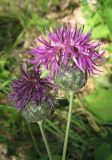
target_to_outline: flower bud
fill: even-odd
[[[53,108],[47,105],[49,104],[45,102],[41,103],[37,106],[36,103],[32,103],[30,102],[25,106],[26,107],[22,109],[22,115],[25,119],[26,121],[31,122],[35,122],[42,121],[52,116],[53,112],[54,112],[54,108]]]
[[[73,69],[75,68],[70,68],[72,69],[67,70],[63,72],[64,71],[60,71],[59,76],[55,76],[55,80],[56,84],[60,87],[65,91],[73,91],[75,92],[82,88],[84,85],[85,87],[85,85],[87,81],[87,74],[79,69],[77,68]]]

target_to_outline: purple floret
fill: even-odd
[[[71,67],[76,68],[78,68],[83,71],[86,71],[88,75],[93,74],[94,74],[94,72],[101,63],[103,59],[102,56],[104,53],[99,54],[99,48],[101,44],[99,42],[95,42],[91,41],[92,30],[90,30],[87,34],[83,33],[84,27],[78,29],[77,26],[72,30],[71,26],[68,22],[67,28],[62,26],[57,29],[55,26],[54,29],[51,33],[48,29],[47,32],[47,40],[43,37],[39,38],[38,41],[39,42],[36,47],[32,47],[31,52],[33,56],[33,57],[30,62],[36,66],[44,65],[45,68],[50,70],[50,76],[52,77],[55,75],[53,74],[58,75],[60,71],[60,69],[67,69]]]
[[[40,103],[44,102],[47,102],[50,107],[53,107],[53,103],[54,97],[50,94],[50,90],[54,90],[55,88],[53,84],[46,78],[40,78],[40,74],[39,70],[35,69],[32,71],[27,72],[27,67],[24,63],[22,66],[22,75],[20,79],[14,80],[13,79],[12,86],[12,91],[9,97],[9,98],[13,103],[15,107],[19,110],[20,110],[26,106],[26,104],[30,102],[31,101],[37,105],[37,107]]]

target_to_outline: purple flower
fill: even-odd
[[[54,107],[54,97],[55,96],[51,95],[50,91],[55,89],[52,83],[46,78],[40,78],[41,75],[38,69],[33,70],[28,72],[27,69],[27,67],[24,63],[22,66],[22,74],[21,78],[13,81],[12,84],[12,92],[9,97],[9,98],[13,103],[18,110],[20,110],[24,108],[29,102],[34,102],[32,103],[36,106],[40,105],[42,103],[47,102],[47,103],[50,107]]]
[[[40,42],[40,44],[38,43],[36,47],[32,47],[31,52],[33,56],[31,63],[35,65],[36,67],[40,65],[44,65],[44,67],[50,70],[50,74],[52,78],[55,73],[55,75],[59,75],[60,70],[65,70],[71,68],[79,68],[80,70],[88,73],[88,75],[93,74],[94,74],[94,70],[97,70],[97,66],[99,66],[103,60],[102,56],[104,52],[103,51],[100,55],[99,52],[99,48],[101,44],[99,42],[95,42],[91,41],[91,37],[92,31],[90,30],[87,34],[83,33],[84,27],[78,29],[76,24],[76,26],[74,30],[73,31],[70,24],[68,23],[67,27],[60,26],[57,30],[55,26],[54,29],[51,33],[48,29],[47,32],[47,41],[44,37],[38,38],[38,42]]]

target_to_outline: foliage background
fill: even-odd
[[[45,34],[45,27],[52,29],[55,20],[57,26],[62,23],[67,23],[68,19],[74,27],[76,21],[80,27],[84,23],[86,32],[92,26],[93,34],[93,38],[99,40],[103,43],[102,47],[105,51],[105,55],[106,61],[101,68],[102,72],[99,75],[91,77],[88,81],[86,86],[74,97],[74,105],[68,146],[67,159],[70,160],[112,160],[112,42],[112,9],[111,0],[81,0],[83,1],[75,0],[24,0],[26,1],[18,0],[1,0],[0,3],[0,160],[46,160],[48,159],[45,148],[43,144],[39,129],[37,124],[28,125],[21,116],[9,102],[7,96],[10,91],[10,82],[19,75],[20,62],[25,60],[28,56],[28,51],[32,43],[32,40],[41,34]],[[55,160],[60,160],[61,156],[67,115],[68,109],[68,96],[60,90],[58,100],[60,104],[53,117],[45,122],[45,127],[47,134]],[[31,128],[37,143],[37,147],[34,145],[31,132]]]

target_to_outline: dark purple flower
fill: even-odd
[[[22,74],[21,78],[12,82],[12,92],[9,97],[10,99],[13,103],[16,108],[20,110],[24,108],[29,102],[31,102],[37,106],[41,104],[42,103],[47,102],[47,103],[50,107],[54,107],[54,101],[53,103],[54,97],[50,92],[51,90],[55,89],[55,88],[51,82],[46,78],[40,78],[41,75],[38,69],[34,69],[34,70],[28,72],[27,69],[27,67],[24,63],[22,66]]]
[[[94,74],[94,70],[97,70],[97,65],[98,67],[101,63],[103,58],[102,59],[103,51],[100,55],[99,52],[99,48],[101,44],[99,42],[95,42],[91,41],[91,37],[92,31],[90,30],[87,34],[83,33],[84,27],[78,29],[76,24],[76,26],[74,30],[73,31],[70,24],[68,23],[67,27],[59,27],[57,30],[55,26],[54,29],[51,33],[48,29],[47,32],[47,41],[44,37],[40,36],[42,37],[37,41],[41,43],[36,46],[37,47],[32,47],[31,54],[33,55],[33,59],[31,61],[32,64],[35,64],[36,68],[39,65],[43,65],[48,69],[50,69],[50,73],[51,77],[55,74],[56,75],[58,75],[61,69],[65,70],[72,67],[73,68],[78,68],[82,71],[86,72],[90,75],[91,73]]]

